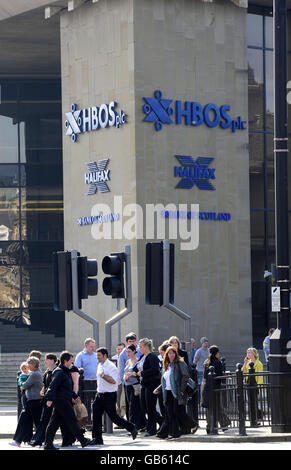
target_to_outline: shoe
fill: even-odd
[[[131,433],[132,439],[135,440],[137,436],[138,432],[135,426],[134,427],[134,428]]]
[[[89,445],[94,445],[90,443],[92,443],[92,440],[87,438],[85,438],[83,442],[83,439],[81,443],[82,448],[83,448]]]
[[[59,448],[58,448],[53,445],[45,445],[43,449],[44,450],[49,450],[49,451],[51,450],[56,451],[54,450],[59,450]]]
[[[101,439],[93,438],[88,445],[104,445],[103,439]]]
[[[191,431],[191,434],[195,434],[197,432],[198,428],[198,426],[194,427]]]
[[[33,447],[40,446],[43,444],[36,441],[31,441],[30,440],[29,445]]]
[[[21,444],[20,443],[15,441],[12,441],[8,443],[10,446],[21,447]]]

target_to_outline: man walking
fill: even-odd
[[[78,425],[75,413],[73,407],[73,402],[77,402],[79,398],[73,390],[73,383],[70,371],[70,368],[73,363],[73,355],[68,351],[63,351],[60,356],[60,360],[61,364],[56,368],[53,374],[53,378],[47,391],[46,396],[47,401],[45,405],[49,407],[54,406],[52,414],[48,426],[46,430],[44,448],[46,450],[56,450],[57,448],[52,444],[57,430],[61,424],[65,423],[72,433],[81,444],[83,448],[91,443],[90,439],[85,438]]]
[[[97,351],[98,366],[97,371],[97,392],[93,406],[93,414],[92,445],[103,445],[102,432],[102,417],[105,411],[113,423],[117,425],[118,427],[127,429],[131,434],[133,439],[135,439],[137,435],[137,431],[134,424],[118,416],[116,411],[116,407],[118,383],[118,369],[108,358],[108,351],[104,348],[99,348]]]

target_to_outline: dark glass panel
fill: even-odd
[[[248,45],[253,46],[262,47],[263,45],[263,18],[261,15],[257,14],[248,14],[247,17],[247,27],[248,41]]]
[[[18,163],[18,134],[17,107],[16,103],[1,103],[0,106],[0,163]]]
[[[20,308],[20,270],[18,266],[5,266],[1,265],[0,268],[0,309],[5,308]]]
[[[41,186],[53,187],[58,186],[62,187],[63,181],[62,165],[54,165],[49,162],[46,164],[39,164],[23,165],[23,171],[25,175],[26,186]]]
[[[250,133],[249,136],[249,148],[250,172],[261,172],[263,171],[264,163],[264,135],[261,133]]]
[[[268,288],[267,282],[252,282],[252,320],[253,331],[254,345],[261,348],[262,341],[266,334],[268,323],[269,299],[270,294]]]
[[[264,175],[262,171],[254,171],[250,173],[250,203],[251,209],[263,208],[264,206]]]
[[[38,307],[43,304],[45,306],[52,305],[53,301],[53,271],[52,266],[26,266],[22,268],[22,304],[24,308]]]
[[[40,148],[53,149],[59,149],[61,145],[61,138],[62,128],[60,120],[61,108],[57,107],[53,104],[46,104],[45,113],[42,105],[38,103],[28,103],[19,105],[19,119],[22,123],[21,130],[21,153],[24,154],[24,149],[36,149]]]
[[[9,165],[3,164],[5,165],[0,165],[0,187],[9,187],[18,186],[19,184],[19,166],[17,165]]]
[[[249,115],[249,130],[256,129],[262,130],[264,127],[264,95],[263,72],[263,52],[260,50],[256,50],[248,49],[248,81]]]
[[[64,248],[63,242],[58,242],[52,241],[54,242],[47,241],[43,242],[40,241],[36,242],[24,242],[24,247],[23,249],[24,253],[23,260],[23,264],[52,264],[52,253],[58,251],[62,251]]]
[[[264,226],[265,218],[264,220],[265,215],[264,211],[251,211],[250,216],[251,214],[251,244],[252,250],[263,250],[264,248]]]
[[[21,162],[29,164],[33,164],[37,163],[47,165],[52,164],[58,165],[62,165],[62,152],[61,148],[51,149],[25,149],[25,147],[22,147],[21,156]]]
[[[20,238],[19,229],[19,190],[11,188],[7,189],[0,188],[0,241],[11,240],[17,240]]]
[[[268,48],[273,48],[273,17],[271,16],[265,16],[265,47]]]
[[[21,264],[22,260],[23,251],[22,250],[22,244],[19,240],[14,242],[0,242],[0,265],[17,265]]]
[[[266,85],[266,129],[273,131],[274,129],[274,88],[273,65],[273,52],[269,51],[265,52],[266,76],[266,82],[265,87]]]
[[[37,81],[22,81],[21,86],[19,92],[19,97],[20,101],[36,101],[45,102],[47,101],[52,102],[57,101],[61,102],[61,86],[59,80],[48,80],[50,81],[42,80]]]

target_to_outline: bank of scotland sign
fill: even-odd
[[[161,90],[156,90],[153,97],[144,97],[145,104],[143,106],[143,111],[145,115],[144,121],[153,124],[156,131],[161,131],[164,125],[168,125],[174,123],[178,125],[181,124],[192,126],[199,126],[203,124],[210,128],[219,127],[223,129],[231,129],[233,133],[239,130],[246,130],[247,124],[240,115],[233,119],[230,115],[231,107],[226,104],[219,106],[213,103],[209,103],[203,106],[198,101],[187,101],[183,102],[180,100],[164,99]]]

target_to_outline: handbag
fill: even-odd
[[[141,393],[141,384],[139,383],[135,384],[132,385],[132,386],[134,390],[134,394],[135,396],[139,396]]]
[[[197,386],[196,382],[190,377],[189,376],[187,383],[185,391],[185,393],[188,397],[188,398],[192,397],[196,390],[196,386]],[[178,362],[181,375],[182,375],[181,371],[180,362],[179,364]]]
[[[80,400],[75,404],[74,405],[74,411],[77,419],[78,425],[81,428],[87,425],[88,423],[88,412],[86,406]]]

